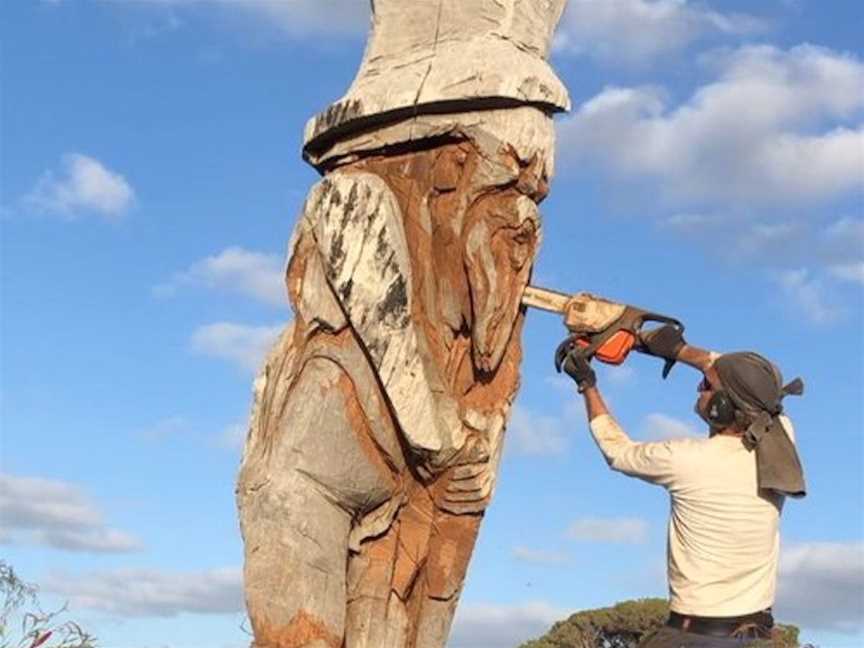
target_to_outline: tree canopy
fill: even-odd
[[[556,622],[548,632],[541,637],[522,644],[519,648],[636,648],[641,639],[660,628],[664,624],[669,612],[668,601],[654,597],[621,602],[609,607],[577,612],[564,620]],[[777,625],[774,638],[758,643],[762,648],[809,648],[800,646],[798,641],[799,629],[791,625]]]

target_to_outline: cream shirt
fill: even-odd
[[[686,438],[646,443],[632,441],[610,415],[601,415],[592,420],[590,426],[595,440],[612,469],[666,487],[671,497],[671,510],[668,528],[667,561],[670,607],[678,613],[710,617],[736,616],[759,611],[774,605],[780,544],[779,521],[784,497],[758,492],[755,454],[745,448],[740,438],[724,435],[701,439]],[[783,427],[794,443],[794,434],[790,420],[780,416]]]

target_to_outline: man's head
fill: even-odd
[[[774,417],[782,412],[782,399],[785,394],[781,373],[775,365],[760,355],[750,352],[724,354],[706,371],[698,389],[699,395],[696,405],[696,411],[711,427],[713,433],[721,431],[742,434],[751,421],[764,412]]]

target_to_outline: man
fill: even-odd
[[[779,519],[785,495],[803,496],[805,489],[790,420],[781,414],[783,396],[803,392],[800,379],[783,388],[779,369],[755,353],[718,354],[687,345],[676,326],[664,326],[641,336],[639,350],[659,358],[682,362],[700,370],[704,376],[698,387],[697,413],[710,425],[708,439],[678,439],[643,444],[630,439],[611,416],[596,385],[596,374],[570,338],[556,350],[555,365],[573,378],[584,397],[592,435],[612,469],[667,488],[672,501],[668,530],[667,569],[671,612],[665,627],[642,643],[643,648],[721,648],[746,645],[771,635],[779,553]]]

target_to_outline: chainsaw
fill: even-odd
[[[527,285],[521,300],[524,305],[563,315],[565,327],[571,332],[580,351],[588,358],[594,357],[607,364],[620,365],[636,345],[645,324],[649,322],[672,325],[683,332],[684,326],[679,320],[632,306],[611,301],[587,292],[581,292],[571,295]],[[662,375],[666,379],[676,360],[666,360]]]

